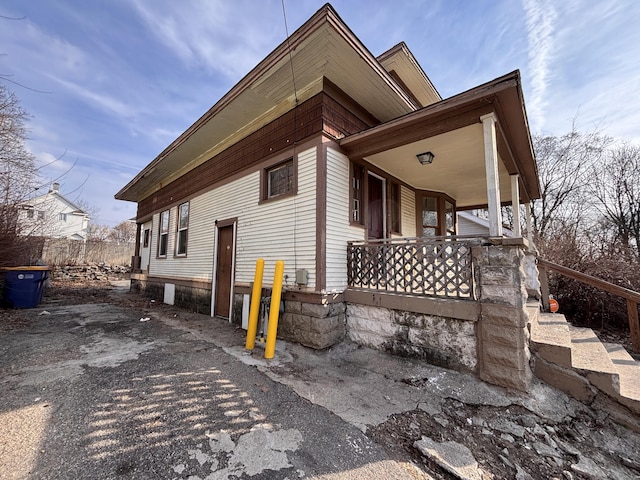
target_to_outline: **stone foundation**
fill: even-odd
[[[361,345],[399,355],[422,358],[432,364],[464,371],[475,371],[477,367],[477,342],[475,328],[475,322],[438,316],[373,306],[348,303],[347,308],[347,322],[348,338]]]
[[[211,290],[206,288],[201,288],[194,286],[188,286],[182,285],[175,283],[175,292],[174,305],[195,312],[203,314],[210,315],[211,311]],[[173,283],[160,280],[145,278],[132,278],[131,283],[131,290],[142,294],[159,302],[164,302],[164,289],[165,283]]]
[[[318,296],[320,303],[309,303],[301,301],[285,300],[285,311],[280,318],[278,332],[283,339],[301,344],[316,349],[324,349],[342,341],[345,336],[345,302],[327,303],[325,298]]]

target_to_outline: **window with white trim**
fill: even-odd
[[[178,206],[177,236],[176,239],[176,256],[182,256],[186,255],[187,251],[188,228],[189,218],[189,202],[186,202]]]
[[[167,253],[168,245],[169,221],[169,209],[161,212],[160,217],[159,228],[158,257],[166,257]]]

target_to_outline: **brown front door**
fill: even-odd
[[[216,281],[216,289],[214,315],[229,318],[230,310],[230,300],[232,281],[233,255],[234,251],[233,238],[233,225],[218,228],[218,245],[217,258]]]
[[[384,227],[383,180],[369,174],[368,179],[368,238],[373,239],[377,239],[384,238]]]

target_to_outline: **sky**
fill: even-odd
[[[281,0],[3,0],[0,4],[0,81],[18,96],[24,109],[30,114],[28,148],[35,157],[45,182],[59,182],[61,194],[90,208],[93,224],[113,226],[136,215],[136,204],[113,199],[114,195],[281,42],[325,4],[320,0],[285,0],[286,24]],[[343,20],[375,57],[404,40],[444,99],[517,69],[521,72],[527,113],[532,134],[562,135],[571,131],[573,123],[579,131],[595,131],[640,145],[640,1],[631,0],[337,0],[331,3]]]

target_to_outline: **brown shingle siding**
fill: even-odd
[[[159,209],[164,208],[191,196],[244,170],[248,170],[265,159],[310,137],[324,132],[337,138],[361,131],[370,126],[340,103],[323,92],[316,95],[298,106],[296,110],[292,110],[238,142],[159,190],[139,203],[137,217],[142,218],[146,217]]]

